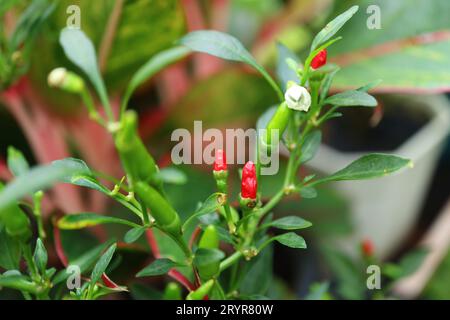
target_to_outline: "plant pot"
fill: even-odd
[[[340,151],[325,144],[321,145],[315,158],[308,163],[310,168],[325,175],[331,174],[347,165],[361,156],[370,152],[377,152],[390,153],[411,159],[414,165],[412,169],[407,168],[395,174],[374,180],[346,181],[334,183],[333,187],[338,189],[350,202],[350,213],[354,228],[353,234],[343,239],[339,239],[338,243],[351,254],[356,252],[357,244],[364,238],[369,238],[374,242],[377,256],[383,258],[394,252],[412,229],[422,206],[430,181],[450,128],[450,104],[444,95],[411,96],[390,95],[386,97],[394,110],[397,105],[407,106],[405,116],[409,114],[420,114],[429,119],[397,146],[392,149],[383,150],[378,144],[376,148],[359,152],[347,151]],[[386,140],[386,145],[393,144]]]

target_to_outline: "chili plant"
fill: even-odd
[[[106,274],[116,247],[115,241],[111,241],[91,250],[75,261],[68,261],[58,244],[59,229],[70,230],[86,228],[104,224],[121,224],[130,228],[123,237],[125,242],[132,243],[146,233],[156,260],[136,274],[137,277],[149,277],[167,274],[188,290],[185,295],[175,283],[169,283],[164,293],[164,298],[177,299],[183,296],[187,299],[234,299],[256,297],[250,293],[241,293],[239,289],[250,265],[275,241],[292,248],[306,249],[306,242],[296,231],[311,227],[311,223],[297,216],[290,216],[273,220],[271,211],[286,196],[297,193],[303,198],[311,198],[317,195],[315,187],[326,182],[375,178],[387,175],[409,164],[409,160],[386,154],[370,154],[362,157],[341,170],[327,177],[310,176],[299,178],[299,168],[314,157],[321,140],[320,128],[323,123],[341,115],[337,110],[347,107],[375,107],[378,101],[366,92],[377,83],[329,96],[328,92],[334,76],[339,70],[338,66],[327,63],[327,48],[341,39],[335,35],[359,8],[354,6],[330,22],[314,38],[308,55],[304,63],[286,47],[279,45],[278,75],[281,86],[270,75],[235,38],[227,34],[209,30],[191,32],[182,38],[176,45],[154,56],[135,73],[123,95],[120,109],[115,113],[97,64],[94,46],[82,31],[75,29],[63,29],[60,36],[60,43],[68,59],[82,71],[84,78],[75,72],[60,68],[53,70],[48,77],[48,85],[79,95],[83,100],[90,118],[111,133],[126,176],[116,180],[114,188],[110,190],[99,181],[105,176],[91,170],[82,160],[70,158],[30,169],[20,152],[11,148],[8,160],[9,167],[15,176],[14,180],[4,187],[0,195],[0,220],[4,247],[19,249],[0,252],[3,266],[10,270],[0,276],[0,286],[20,290],[26,298],[61,298],[61,291],[53,292],[52,288],[70,277],[66,271],[47,267],[47,255],[43,242],[47,237],[42,227],[40,202],[44,191],[58,181],[96,190],[117,202],[138,220],[124,219],[96,213],[72,213],[57,220],[53,235],[60,260],[69,268],[77,265],[83,274],[92,269],[96,259],[101,255],[89,276],[71,292],[71,297],[78,299],[95,299],[101,296],[126,289],[114,283]],[[228,60],[243,62],[259,71],[278,95],[279,105],[269,109],[258,121],[258,127],[266,129],[258,138],[255,163],[246,162],[241,175],[241,190],[237,205],[230,199],[228,182],[229,176],[225,152],[217,150],[213,173],[218,192],[211,194],[184,222],[171,204],[164,189],[172,173],[160,169],[137,133],[138,119],[136,112],[127,109],[130,98],[137,88],[164,67],[188,56],[192,52],[202,52]],[[260,184],[263,153],[276,152],[279,143],[283,144],[289,153],[283,186],[267,201],[263,201]],[[166,235],[179,249],[182,255],[160,253],[153,232],[155,228]],[[23,212],[24,206],[31,207],[38,225],[39,239],[33,242],[29,217]],[[25,275],[19,270],[19,261],[23,255],[27,268]],[[98,97],[100,108],[96,103],[85,77],[89,81]],[[273,236],[268,232],[273,227],[287,232]]]

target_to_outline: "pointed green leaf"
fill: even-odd
[[[228,34],[212,30],[200,30],[191,32],[185,36],[180,41],[181,44],[186,46],[194,51],[206,53],[227,60],[242,62],[248,64],[258,70],[275,90],[282,101],[283,99],[283,94],[280,89],[264,68],[258,64],[251,54],[245,48],[238,39]]]
[[[138,273],[137,272],[136,277],[154,276],[161,275],[165,274],[170,271],[170,269],[180,266],[182,266],[180,264],[171,260],[167,258],[161,258],[163,259],[158,259],[153,262]]]
[[[15,269],[19,269],[19,263],[21,256],[21,248],[20,241],[8,235],[5,228],[0,224],[0,267],[8,270]]]
[[[95,266],[91,274],[91,283],[96,283],[100,278],[103,273],[104,273],[110,262],[116,249],[117,244],[112,244],[108,249],[101,257]]]
[[[41,239],[39,237],[36,242],[36,245],[33,257],[34,260],[36,265],[42,274],[45,274],[46,266],[47,266],[48,256],[47,251]]]
[[[93,266],[95,262],[103,251],[115,241],[113,238],[105,243],[99,245],[93,248],[86,252],[82,255],[75,259],[70,261],[70,265],[78,266],[80,268],[80,272],[83,273],[89,270]],[[59,272],[52,281],[55,285],[67,279],[71,274],[66,272],[68,271],[64,269]]]
[[[305,187],[301,187],[300,192],[301,197],[305,199],[311,199],[317,197],[317,192],[315,188],[308,186],[303,186]]]
[[[101,224],[109,224],[113,223],[127,225],[133,227],[140,227],[137,224],[127,220],[114,217],[106,216],[94,213],[79,213],[75,214],[67,215],[60,219],[57,224],[59,229],[68,230],[73,230],[91,227]]]
[[[340,68],[338,68],[333,71],[327,74],[325,77],[321,86],[320,99],[321,102],[323,102],[326,98],[328,94],[330,88],[334,78],[337,73],[338,71],[339,73]]]
[[[305,137],[305,140],[302,147],[300,159],[300,163],[305,163],[310,160],[314,157],[317,151],[321,141],[321,137],[322,137],[320,130],[316,130],[311,132]]]
[[[226,201],[226,194],[222,193],[215,193],[211,195],[202,203],[202,204],[199,209],[188,218],[183,225],[183,230],[185,230],[189,224],[194,219],[206,214],[217,211],[221,206],[223,206]]]
[[[190,51],[188,48],[184,47],[177,46],[160,52],[152,57],[135,73],[130,81],[125,93],[122,104],[122,111],[125,109],[131,96],[136,89],[146,81],[167,66],[175,62],[180,60],[188,55]]]
[[[66,28],[61,31],[60,38],[60,43],[68,59],[83,71],[88,77],[94,86],[102,102],[105,106],[109,104],[106,89],[97,64],[97,56],[93,45],[90,39],[86,36],[84,32],[78,29],[72,29]]]
[[[218,249],[200,248],[198,249],[197,249],[195,253],[194,260],[195,265],[200,267],[202,266],[209,265],[216,262],[220,262],[225,256],[225,255],[222,251]]]
[[[127,243],[132,243],[136,241],[142,236],[146,229],[146,227],[140,226],[139,226],[129,230],[125,235],[124,237],[124,241]]]
[[[307,228],[313,225],[312,224],[312,223],[299,217],[295,216],[288,216],[273,221],[269,223],[264,225],[265,226],[275,227],[276,228],[286,230],[295,230]]]
[[[29,165],[23,154],[18,150],[11,146],[8,147],[7,164],[9,169],[14,176],[19,176],[29,171]]]
[[[323,43],[325,42],[337,33],[348,20],[358,11],[359,7],[355,5],[343,13],[338,16],[330,22],[317,34],[312,43],[310,51],[312,52]]]
[[[273,238],[275,240],[284,245],[292,248],[303,249],[307,248],[307,246],[305,240],[300,236],[293,232],[289,232]]]
[[[75,175],[86,174],[86,168],[81,160],[67,158],[67,159],[56,161],[48,165],[37,166],[25,173],[17,177],[4,188],[0,195],[0,210],[5,208],[26,195],[37,191],[46,189],[58,182],[66,182],[71,176]]]
[[[363,91],[353,90],[349,90],[351,91],[347,91],[340,93],[336,94],[325,99],[324,104],[328,104],[338,106],[361,106],[374,107],[378,104],[375,98],[369,94]]]
[[[317,180],[309,185],[314,185],[325,182],[347,180],[355,180],[368,179],[385,176],[402,168],[407,165],[412,166],[412,161],[392,155],[375,153],[373,154],[365,155],[353,162],[343,169],[330,176]]]

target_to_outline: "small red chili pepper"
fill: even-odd
[[[241,197],[245,199],[256,199],[257,187],[257,182],[255,166],[253,162],[249,161],[245,164],[245,165],[242,172],[241,191]]]
[[[364,239],[361,245],[362,250],[363,254],[367,257],[369,257],[373,256],[374,252],[374,245],[372,241],[368,239]]]
[[[321,67],[326,64],[327,60],[327,50],[325,49],[323,49],[314,57],[311,63],[311,67],[314,69],[317,69]]]
[[[222,149],[218,149],[215,154],[214,171],[226,171],[227,169],[226,156],[223,150]]]

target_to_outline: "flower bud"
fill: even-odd
[[[285,98],[288,108],[295,110],[308,112],[311,102],[311,97],[307,89],[299,85],[292,83],[286,91],[285,94]]]
[[[368,257],[372,257],[374,254],[374,245],[372,241],[368,239],[364,239],[361,245],[361,249],[364,256]]]
[[[327,50],[325,49],[323,49],[315,56],[311,62],[311,66],[313,69],[317,69],[321,67],[326,64],[327,60]]]
[[[256,199],[257,189],[257,182],[255,166],[253,162],[252,161],[248,161],[245,165],[242,172],[241,191],[241,197],[244,199]]]
[[[84,81],[81,77],[74,73],[66,70],[65,68],[57,68],[52,70],[48,76],[48,83],[50,87],[56,87],[72,93],[80,93],[84,88]]]

